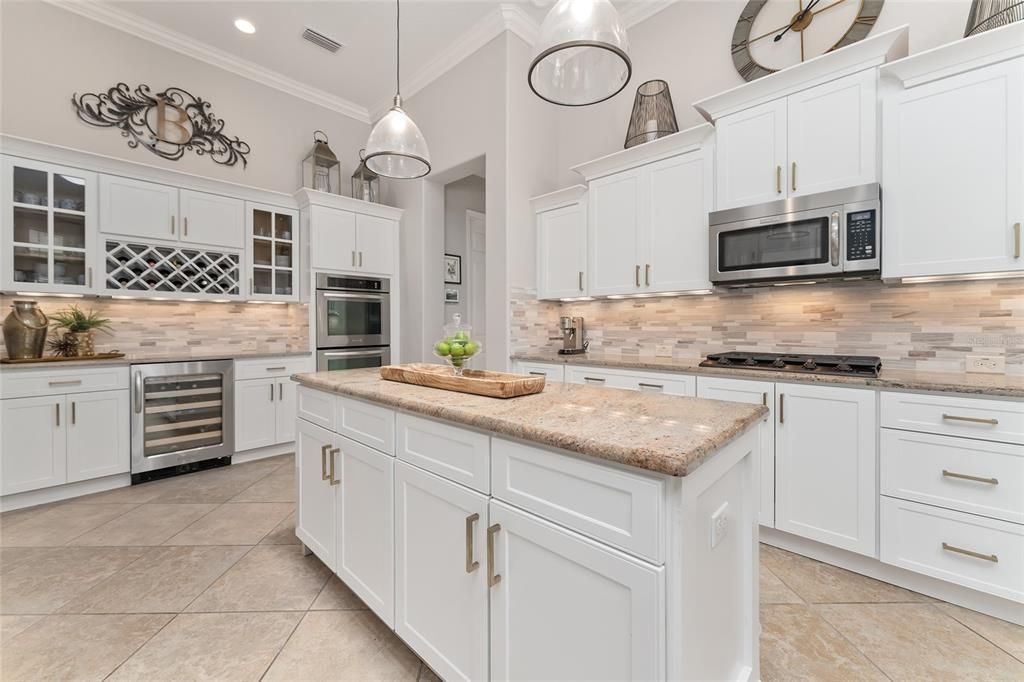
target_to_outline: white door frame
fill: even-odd
[[[486,318],[482,320],[474,320],[473,315],[473,305],[475,296],[484,296],[486,301],[486,269],[483,291],[474,293],[474,288],[471,284],[473,257],[471,220],[478,219],[484,224],[485,253],[486,255],[486,213],[471,209],[465,209],[466,233],[464,256],[464,262],[462,268],[462,282],[465,295],[465,306],[466,316],[477,331],[477,336],[482,336],[487,341],[486,334],[487,322]],[[481,355],[486,359],[486,344]],[[477,364],[478,368],[483,369],[485,365]]]

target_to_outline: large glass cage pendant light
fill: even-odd
[[[627,32],[610,0],[558,0],[541,25],[540,35],[528,74],[528,82],[534,93],[548,102],[566,106],[586,106],[607,100],[625,88],[631,78],[632,68],[628,52]]]
[[[400,60],[400,4],[396,1],[396,92],[392,108],[374,125],[361,158],[368,169],[381,176],[399,179],[413,179],[426,176],[431,170],[429,151],[425,140],[419,128],[401,107],[399,70]]]

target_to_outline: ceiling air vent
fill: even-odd
[[[320,33],[309,28],[306,28],[303,33],[303,38],[308,41],[332,53],[336,53],[344,45]]]

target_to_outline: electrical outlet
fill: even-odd
[[[673,353],[673,345],[657,345],[655,355],[658,357],[672,357]]]
[[[715,548],[727,535],[729,520],[727,513],[729,504],[725,502],[711,515],[711,549]]]
[[[971,373],[1005,374],[1005,357],[1001,356],[967,355],[965,363],[966,363],[965,371]]]

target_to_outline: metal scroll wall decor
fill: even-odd
[[[249,144],[236,137],[230,137],[223,132],[224,121],[213,114],[210,103],[174,86],[154,95],[148,85],[141,84],[132,91],[126,83],[119,83],[104,93],[73,94],[72,102],[80,119],[93,126],[119,129],[131,148],[142,146],[161,157],[173,161],[181,159],[187,149],[199,155],[208,155],[217,165],[234,166],[240,161],[244,168],[247,164],[246,156],[251,150]]]

